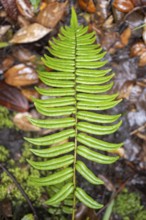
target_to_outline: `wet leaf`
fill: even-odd
[[[16,4],[20,14],[25,17],[29,19],[33,17],[34,15],[32,7],[29,0],[15,0],[16,2]]]
[[[29,107],[27,99],[21,94],[20,90],[19,90],[16,88],[8,85],[3,82],[0,82],[0,105],[2,105],[12,110],[20,112],[24,112],[28,110]]]
[[[4,75],[5,81],[8,84],[12,86],[16,86],[17,87],[30,85],[35,84],[38,82],[38,75],[33,68],[24,64],[18,64],[16,65],[15,65],[6,71]]]
[[[118,99],[124,98],[128,99],[130,95],[132,89],[135,83],[133,82],[135,81],[126,81],[122,86],[120,90],[118,98],[120,98]]]
[[[146,45],[142,42],[138,42],[136,43],[131,47],[131,51],[130,54],[132,57],[139,56],[139,66],[145,66],[146,64]]]
[[[13,57],[12,56],[9,56],[5,57],[5,58],[2,62],[2,67],[3,71],[5,71],[13,65],[14,63],[15,62]]]
[[[125,13],[131,11],[134,7],[134,5],[132,1],[130,0],[114,0],[113,5],[113,6],[119,10],[120,11]]]
[[[23,62],[29,62],[27,61],[31,62],[35,61],[36,57],[31,51],[27,49],[22,47],[19,47],[15,48],[14,46],[14,50],[12,47],[13,53],[13,55],[18,61]]]
[[[95,13],[96,12],[96,8],[94,3],[93,0],[78,0],[78,5],[79,3],[80,8],[90,13]]]
[[[25,97],[30,101],[32,101],[32,97],[35,98],[39,98],[39,94],[38,93],[35,89],[31,88],[32,89],[22,89],[21,91],[24,96]]]
[[[125,29],[122,33],[120,37],[121,41],[121,42],[125,47],[127,45],[131,36],[132,32],[130,28],[129,27]]]
[[[145,53],[146,47],[143,42],[140,41],[140,42],[135,43],[131,48],[131,52],[130,53],[131,57],[138,56],[142,55],[143,53],[144,51]]]
[[[14,116],[13,121],[16,126],[20,129],[24,131],[40,131],[41,129],[36,126],[32,125],[30,121],[29,123],[28,117],[32,117],[32,115],[30,113],[26,112],[24,113],[18,113]]]
[[[18,11],[17,7],[16,2],[15,0],[1,0],[1,2],[7,14],[11,19],[16,20],[18,15]]]
[[[40,11],[37,17],[37,22],[44,26],[48,28],[54,28],[57,24],[62,18],[64,14],[67,7],[68,2],[66,0],[64,3],[60,3],[56,1],[57,2],[50,2],[44,10]]]
[[[49,29],[37,23],[34,23],[20,29],[15,33],[13,37],[10,41],[10,43],[20,44],[21,43],[27,43],[34,42],[42,38],[46,35],[52,30],[50,29]]]
[[[99,15],[100,20],[104,20],[103,21],[107,18],[109,13],[108,6],[109,5],[108,1],[104,0],[98,0],[97,11],[98,17]],[[96,9],[95,10],[96,12]]]

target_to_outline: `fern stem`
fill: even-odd
[[[75,218],[76,206],[76,198],[75,194],[76,186],[76,168],[77,152],[77,135],[78,131],[77,126],[78,121],[77,116],[77,94],[76,90],[77,92],[76,87],[77,83],[76,82],[76,61],[77,47],[76,32],[75,35],[75,58],[74,60],[75,64],[75,68],[74,72],[75,76],[75,87],[74,85],[75,91],[75,104],[76,108],[74,116],[75,120],[75,141],[74,156],[73,172],[74,172],[73,177],[74,190],[73,197],[73,205],[72,220],[76,219]]]

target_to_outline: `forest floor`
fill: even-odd
[[[90,162],[89,165],[92,169],[105,182],[104,186],[94,187],[85,183],[79,176],[79,181],[90,193],[95,198],[98,196],[99,201],[104,204],[104,208],[98,212],[87,208],[82,205],[77,209],[76,220],[146,220],[146,76],[146,3],[142,0],[129,0],[125,1],[119,0],[86,0],[70,1],[44,0],[40,1],[26,0],[21,1],[17,0],[1,0],[0,7],[0,115],[0,220],[32,220],[35,218],[30,214],[36,212],[40,220],[61,220],[70,219],[70,215],[48,211],[46,207],[41,206],[41,201],[44,201],[46,197],[46,190],[27,186],[27,178],[33,171],[26,162],[26,158],[33,158],[29,150],[31,146],[24,141],[24,136],[33,137],[51,133],[51,130],[40,129],[35,126],[31,125],[27,118],[27,116],[41,118],[35,109],[32,101],[32,97],[38,98],[39,94],[35,91],[34,86],[43,86],[38,77],[37,70],[41,70],[42,66],[41,56],[47,52],[48,42],[52,37],[56,37],[61,26],[69,24],[71,12],[71,6],[74,5],[78,18],[79,23],[88,26],[89,32],[96,31],[97,41],[107,53],[105,58],[109,61],[107,67],[111,67],[115,75],[113,79],[114,85],[109,93],[119,93],[118,98],[123,101],[111,110],[105,112],[115,114],[122,114],[121,118],[123,123],[119,130],[113,135],[103,139],[110,142],[123,142],[123,147],[115,152],[120,158],[117,162],[109,166],[98,165]],[[23,188],[28,198],[27,203],[23,194]],[[20,185],[22,189],[17,189]]]

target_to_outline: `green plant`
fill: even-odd
[[[30,0],[31,3],[35,10],[38,8],[41,1],[42,0]]]
[[[93,136],[98,135],[104,135],[113,133],[121,126],[121,121],[115,124],[114,122],[119,119],[120,115],[108,115],[96,113],[97,111],[109,109],[118,104],[121,100],[115,100],[119,94],[108,95],[100,93],[105,93],[112,88],[113,83],[108,83],[115,74],[110,74],[111,69],[100,70],[108,61],[99,61],[105,56],[105,52],[100,53],[102,50],[99,45],[94,44],[96,37],[94,32],[87,33],[88,28],[78,24],[77,17],[73,8],[72,11],[71,26],[66,26],[61,28],[61,34],[58,34],[58,39],[53,39],[50,43],[51,47],[48,51],[56,58],[45,55],[42,59],[45,65],[54,70],[50,72],[39,72],[40,80],[49,87],[48,89],[40,88],[36,88],[39,93],[50,98],[44,100],[38,99],[34,99],[34,103],[36,108],[42,115],[49,116],[49,119],[42,120],[38,119],[29,119],[33,124],[43,128],[58,129],[58,131],[48,136],[37,138],[25,138],[32,144],[40,146],[50,146],[49,148],[41,149],[33,149],[31,150],[36,156],[50,159],[42,162],[27,160],[33,167],[40,170],[49,170],[51,171],[59,169],[52,174],[46,177],[38,178],[31,178],[32,184],[43,186],[50,186],[53,192],[51,198],[46,203],[47,205],[57,207],[64,204],[64,211],[68,213],[72,212],[72,219],[74,219],[77,200],[89,207],[97,210],[103,206],[92,199],[83,189],[78,186],[76,175],[78,171],[86,180],[93,184],[103,184],[103,181],[98,178],[78,157],[82,157],[88,160],[103,164],[111,164],[119,158],[116,156],[107,156],[97,151],[104,151],[111,152],[119,148],[122,144],[109,143],[98,139]],[[107,124],[112,123],[112,125]]]
[[[12,123],[12,118],[11,117],[8,109],[2,106],[0,106],[0,128],[5,128],[3,127],[12,128],[14,127],[13,121]]]
[[[0,145],[0,165],[4,163],[4,166],[6,166],[9,172],[15,177],[18,182],[22,187],[27,194],[30,199],[35,202],[35,205],[39,206],[40,204],[40,199],[43,192],[44,194],[44,190],[42,187],[30,185],[29,180],[28,182],[28,177],[30,174],[36,177],[39,177],[40,175],[39,171],[35,170],[30,166],[26,165],[26,155],[28,159],[29,158],[32,158],[32,154],[31,156],[29,151],[31,144],[27,142],[26,141],[23,145],[23,150],[20,161],[14,161],[14,160],[10,158],[10,154],[9,150],[4,147],[5,146]],[[25,199],[20,191],[15,184],[15,183],[6,172],[2,172],[1,165],[0,168],[0,202],[7,199],[12,201],[12,202],[15,207],[23,203],[24,203]]]
[[[113,209],[113,212],[119,215],[124,220],[142,220],[146,219],[146,210],[144,210],[144,206],[142,205],[141,204],[141,199],[139,194],[138,193],[130,192],[126,189],[124,189],[122,193],[119,194],[115,201]]]

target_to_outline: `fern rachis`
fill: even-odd
[[[50,88],[35,88],[42,95],[50,97],[44,100],[38,99],[34,99],[34,103],[37,110],[43,115],[50,117],[44,120],[40,119],[30,119],[31,123],[42,128],[59,129],[64,129],[47,136],[36,138],[25,138],[34,145],[43,146],[51,146],[48,148],[30,150],[37,156],[48,159],[42,162],[32,161],[28,162],[35,168],[41,170],[54,170],[53,174],[46,177],[31,179],[32,183],[42,186],[48,186],[54,190],[54,195],[45,204],[55,206],[62,202],[64,203],[63,210],[68,213],[72,210],[72,219],[74,219],[77,200],[89,207],[95,209],[100,209],[102,205],[93,200],[85,191],[78,186],[77,182],[76,173],[80,173],[90,183],[98,185],[103,183],[82,161],[78,159],[78,155],[92,161],[103,164],[109,164],[116,161],[119,157],[103,155],[100,151],[105,151],[110,152],[121,147],[122,144],[109,143],[93,137],[93,135],[104,135],[113,133],[121,126],[121,121],[116,124],[114,122],[119,119],[120,115],[107,115],[96,112],[99,110],[105,110],[113,107],[121,101],[116,99],[118,94],[109,95],[104,93],[111,89],[113,83],[108,83],[115,74],[108,74],[112,71],[110,69],[102,70],[99,68],[105,65],[108,61],[100,61],[105,55],[99,45],[94,44],[96,38],[94,32],[87,34],[87,27],[78,24],[75,11],[72,9],[71,27],[62,27],[57,39],[53,39],[50,43],[49,51],[54,57],[46,56],[42,59],[45,65],[53,70],[51,72],[39,71],[39,76],[42,82]],[[52,187],[60,185],[62,185],[60,189]],[[68,142],[63,143],[66,139]]]

